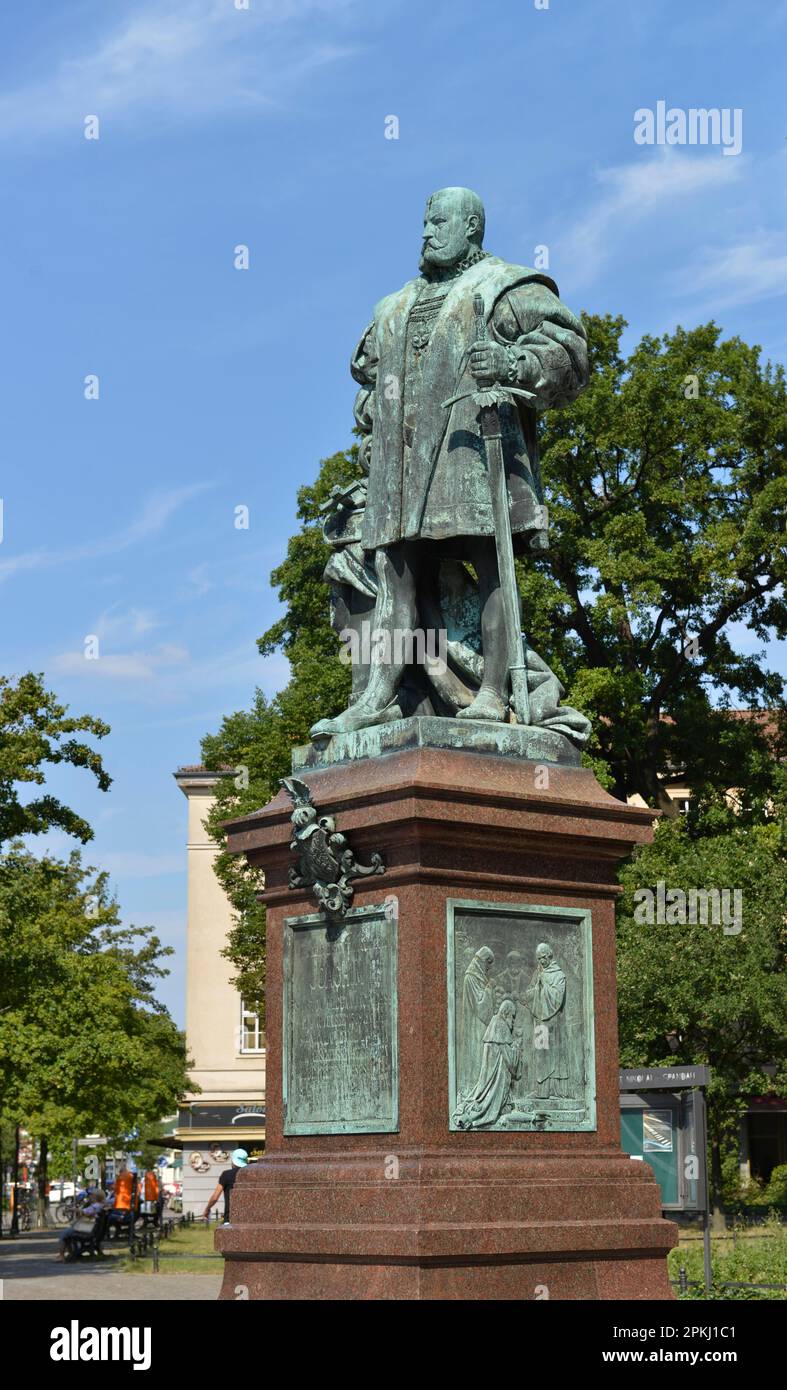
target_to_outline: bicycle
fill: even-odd
[[[59,1224],[69,1225],[81,1215],[82,1210],[88,1199],[89,1193],[83,1191],[61,1202],[55,1207],[55,1221]]]
[[[31,1230],[32,1218],[29,1194],[20,1188],[17,1193],[16,1210],[18,1219],[17,1224],[18,1231],[27,1232]],[[13,1228],[14,1209],[9,1205],[8,1211],[4,1213],[4,1228],[11,1232]]]

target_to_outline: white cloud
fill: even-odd
[[[46,668],[57,675],[92,681],[103,681],[128,686],[128,696],[161,710],[202,694],[215,692],[224,698],[228,689],[252,689],[259,684],[270,696],[285,685],[290,673],[287,659],[278,654],[261,660],[252,640],[209,656],[200,651],[194,654],[180,642],[160,643],[150,648],[121,651],[108,649],[100,638],[98,658],[87,659],[83,646],[55,654],[46,661]],[[137,727],[168,727],[172,724],[204,721],[204,716],[190,715],[185,720],[164,718]],[[208,717],[220,722],[221,715],[214,713]]]
[[[112,680],[148,681],[175,667],[182,667],[190,661],[187,648],[177,643],[164,643],[146,652],[104,653],[99,642],[99,655],[88,658],[84,651],[66,652],[55,655],[52,661],[52,668],[59,674]]]
[[[191,587],[190,592],[196,597],[202,597],[213,589],[213,584],[208,577],[209,568],[207,562],[203,562],[190,570],[186,576],[188,583]]]
[[[92,543],[63,550],[43,550],[28,552],[0,561],[0,582],[19,573],[48,568],[113,554],[131,547],[161,531],[172,515],[189,500],[213,484],[199,483],[180,488],[154,492],[144,503],[141,515],[127,526]]]
[[[727,185],[738,178],[745,162],[743,158],[721,159],[718,150],[702,154],[679,152],[672,147],[660,147],[653,153],[642,154],[631,163],[598,171],[597,181],[603,192],[567,232],[556,240],[557,254],[562,270],[561,281],[571,282],[572,288],[592,282],[633,227],[674,204],[685,203],[715,187]]]
[[[160,0],[155,4],[127,6],[124,18],[82,54],[61,59],[56,68],[36,83],[5,92],[0,98],[0,132],[7,139],[39,136],[58,130],[81,130],[85,115],[97,115],[101,121],[123,119],[128,112],[149,120],[154,130],[154,118],[161,115],[184,117],[270,105],[290,84],[298,82],[315,69],[347,58],[355,49],[320,39],[315,25],[323,15],[335,19],[355,0],[253,0],[249,10],[237,10],[230,0]]]
[[[142,637],[161,625],[159,619],[148,610],[133,607],[126,609],[121,608],[118,603],[102,612],[93,624],[91,629],[102,641],[107,640],[118,642]]]
[[[759,232],[747,240],[721,247],[706,246],[700,249],[693,264],[671,275],[671,284],[675,293],[701,300],[703,313],[712,313],[722,308],[755,302],[761,299],[784,295],[787,290],[787,238],[782,234]]]

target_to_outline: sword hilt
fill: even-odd
[[[483,299],[480,294],[475,294],[473,300],[475,316],[475,342],[485,342],[487,338],[487,329]],[[494,377],[476,378],[479,388],[490,388],[494,383]]]

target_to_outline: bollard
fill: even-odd
[[[154,1241],[153,1246],[153,1273],[159,1273],[160,1269],[159,1264],[159,1246],[158,1241]]]
[[[679,1290],[681,1294],[685,1294],[688,1290],[687,1272],[685,1266],[681,1266],[679,1272]]]

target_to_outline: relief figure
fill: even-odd
[[[479,1129],[494,1127],[505,1113],[513,1108],[511,1097],[513,1083],[521,1075],[521,1042],[514,1030],[517,1009],[512,999],[505,999],[490,1022],[484,1034],[482,1064],[475,1086],[467,1098],[461,1101],[454,1116],[454,1121],[458,1129]]]

